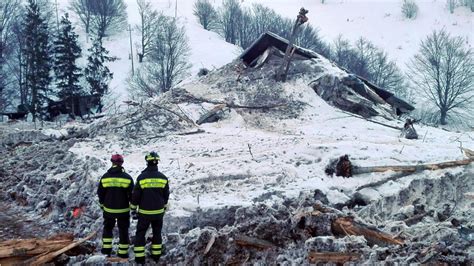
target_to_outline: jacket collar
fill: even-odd
[[[107,171],[110,173],[119,173],[124,172],[124,168],[122,166],[116,165],[112,165],[112,167]]]
[[[142,171],[145,172],[154,172],[158,171],[158,166],[156,165],[149,165]]]

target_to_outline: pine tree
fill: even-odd
[[[76,61],[81,55],[81,49],[78,44],[77,40],[78,36],[74,31],[74,29],[66,13],[62,18],[60,24],[60,31],[54,42],[54,53],[55,55],[53,68],[55,73],[57,88],[59,89],[58,94],[59,98],[64,99],[68,97],[82,94],[81,88],[78,84],[81,73],[81,69],[76,65]]]
[[[51,68],[50,63],[48,38],[49,38],[48,26],[46,22],[42,17],[36,1],[32,0],[28,0],[27,13],[26,12],[24,32],[25,40],[24,52],[26,64],[26,72],[25,74],[26,86],[31,95],[30,110],[33,115],[33,121],[36,121],[37,116],[41,109],[43,104],[47,98],[47,94],[49,91],[49,86],[51,79],[49,73]]]
[[[102,113],[102,106],[103,108],[102,100],[103,96],[108,93],[108,85],[110,81],[113,77],[113,75],[105,64],[107,62],[115,61],[112,57],[107,56],[109,52],[102,46],[102,42],[100,38],[94,40],[92,47],[88,50],[90,54],[88,57],[88,62],[87,67],[85,71],[86,80],[89,85],[90,89],[90,94],[100,96],[98,111]]]

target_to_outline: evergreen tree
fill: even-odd
[[[102,112],[102,98],[108,91],[108,85],[110,81],[113,77],[113,75],[105,64],[107,62],[115,61],[112,57],[107,56],[109,52],[102,46],[102,42],[100,38],[98,38],[93,41],[92,47],[88,50],[90,54],[88,57],[88,62],[87,67],[85,70],[85,74],[87,82],[90,88],[90,93],[93,95],[98,95],[100,98],[98,110],[100,112]]]
[[[25,40],[24,52],[26,64],[26,72],[25,74],[26,86],[31,96],[30,106],[30,110],[33,115],[33,121],[36,121],[37,116],[40,111],[43,104],[47,98],[47,94],[49,90],[49,84],[51,80],[49,73],[50,71],[50,63],[48,39],[49,37],[48,26],[46,22],[42,17],[36,1],[32,0],[28,0],[27,13],[26,12],[24,32]]]
[[[80,95],[82,93],[81,88],[78,84],[81,73],[81,69],[76,65],[76,61],[81,55],[81,49],[78,44],[77,40],[78,36],[74,31],[74,29],[66,13],[62,18],[60,24],[60,31],[54,43],[54,53],[55,55],[53,68],[55,72],[57,87],[59,89],[58,94],[59,98],[64,99],[70,96]]]

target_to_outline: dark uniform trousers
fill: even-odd
[[[110,218],[104,217],[103,238],[102,253],[105,254],[110,255],[112,250],[113,234],[113,228],[115,227],[115,223],[117,223],[119,231],[119,242],[118,257],[128,258],[129,239],[129,235],[128,231],[130,224],[130,218],[127,214],[127,216],[116,218]]]
[[[148,219],[143,216],[145,215],[139,215],[136,231],[135,241],[134,245],[135,261],[138,263],[145,263],[145,249],[146,241],[145,236],[148,228],[151,224],[153,236],[152,239],[151,251],[152,259],[159,260],[162,252],[162,238],[161,234],[163,223],[163,213],[156,218],[152,219]]]

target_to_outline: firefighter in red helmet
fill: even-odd
[[[106,255],[110,256],[112,251],[113,243],[113,232],[116,222],[119,230],[119,241],[118,256],[124,258],[128,258],[129,240],[129,235],[128,231],[130,224],[130,204],[131,196],[134,186],[133,180],[131,176],[127,174],[122,166],[124,161],[123,156],[119,154],[114,154],[111,158],[112,166],[101,178],[98,187],[97,193],[99,198],[99,202],[103,212],[104,223],[103,228],[102,247],[101,252]]]

